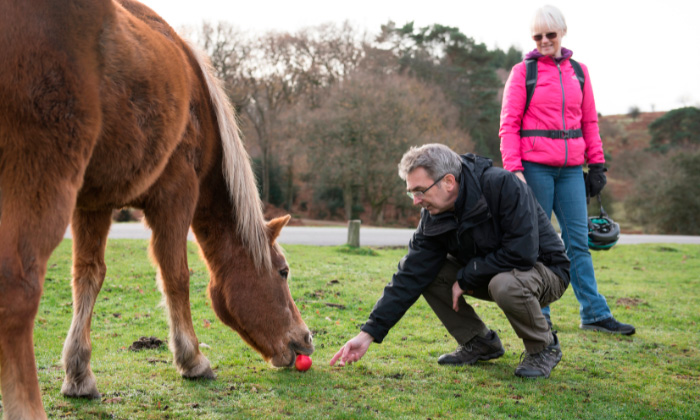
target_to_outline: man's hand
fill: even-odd
[[[456,280],[452,288],[453,308],[455,312],[458,312],[459,308],[459,298],[465,293],[464,290],[463,291]]]
[[[349,364],[357,361],[361,359],[374,339],[371,335],[363,331],[346,343],[333,357],[330,362],[330,366],[332,366],[340,359],[338,366],[343,367],[347,363]]]

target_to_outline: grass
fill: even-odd
[[[499,333],[507,352],[502,358],[472,366],[455,368],[438,366],[435,359],[456,346],[422,298],[414,305],[381,345],[372,345],[363,360],[346,368],[330,368],[327,363],[340,347],[358,332],[404,253],[402,249],[360,250],[343,247],[285,246],[293,274],[289,285],[304,319],[315,335],[314,366],[306,373],[270,367],[234,333],[217,320],[205,296],[208,276],[194,244],[189,244],[193,325],[218,377],[215,381],[189,381],[177,376],[168,348],[131,352],[127,348],[142,335],[167,339],[168,326],[154,281],[155,271],[146,257],[147,242],[135,240],[111,240],[107,249],[108,274],[95,310],[92,326],[92,364],[102,396],[100,400],[70,399],[59,393],[64,374],[59,357],[71,317],[70,266],[70,241],[64,241],[50,260],[43,299],[36,319],[35,348],[43,399],[49,418],[86,419],[229,419],[233,418],[428,419],[573,418],[584,419],[700,419],[700,245],[627,245],[593,254],[600,288],[618,319],[637,325],[637,334],[628,338],[578,330],[578,305],[571,289],[552,308],[553,321],[560,337],[564,358],[548,380],[525,380],[512,375],[524,347],[494,303],[470,300],[483,320]]]

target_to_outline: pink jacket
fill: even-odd
[[[581,165],[585,163],[605,163],[593,93],[587,66],[580,64],[586,77],[583,92],[569,59],[573,53],[562,47],[563,58],[558,65],[552,57],[540,55],[536,50],[528,54],[528,57],[538,58],[538,79],[527,113],[523,116],[526,100],[526,65],[524,61],[514,66],[506,83],[503,99],[500,123],[501,152],[504,168],[510,171],[523,171],[522,160],[556,167]],[[568,139],[553,139],[545,137],[520,137],[520,129],[569,130],[578,128],[582,129],[583,137]]]

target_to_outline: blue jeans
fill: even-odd
[[[591,255],[588,246],[587,206],[585,194],[582,166],[556,167],[523,161],[524,175],[537,200],[550,219],[553,209],[559,223],[568,257],[571,261],[571,286],[580,305],[580,315],[582,323],[587,324],[610,318],[612,315],[605,298],[598,291]],[[549,307],[545,307],[542,312],[549,314]]]

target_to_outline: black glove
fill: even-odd
[[[603,189],[607,182],[607,179],[605,173],[608,170],[601,164],[589,164],[588,167],[589,168],[587,176],[585,178],[587,197],[594,197],[598,195]]]

